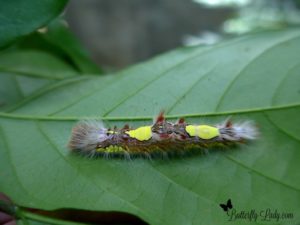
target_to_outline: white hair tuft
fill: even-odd
[[[90,151],[94,151],[96,148],[98,143],[106,140],[107,138],[107,129],[106,129],[101,121],[91,120],[86,120],[78,123],[72,130],[71,138],[70,139],[69,144],[69,148],[72,150],[81,150],[89,152]]]
[[[235,123],[233,124],[229,121],[231,120],[227,120],[222,124],[218,126],[218,127],[220,131],[220,137],[226,140],[233,141],[252,140],[257,139],[259,134],[256,125],[251,121],[247,121],[239,123]]]

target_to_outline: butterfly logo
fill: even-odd
[[[231,210],[233,207],[232,202],[231,204],[231,199],[228,199],[226,204],[221,204],[223,203],[219,204],[222,209],[226,212],[227,212],[227,215],[230,208]]]

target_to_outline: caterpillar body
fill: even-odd
[[[247,141],[256,139],[258,135],[257,128],[249,121],[233,124],[229,119],[220,124],[215,126],[207,125],[195,125],[186,123],[184,119],[180,118],[175,124],[166,120],[162,111],[154,121],[153,125],[143,126],[134,129],[126,125],[122,129],[114,128],[105,128],[101,121],[81,121],[73,128],[70,140],[68,146],[71,151],[92,157],[101,155],[106,156],[115,155],[129,157],[132,155],[141,155],[149,157],[156,154],[166,155],[180,153],[186,153],[196,149],[208,149],[214,147],[230,146],[239,143],[243,143]]]

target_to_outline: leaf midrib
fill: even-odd
[[[71,116],[45,116],[37,115],[19,114],[0,112],[0,118],[8,118],[15,119],[30,120],[37,121],[35,120],[64,121],[76,121],[86,119],[95,119],[105,121],[134,121],[149,120],[153,120],[153,117],[146,116],[144,117],[103,117]],[[169,119],[175,119],[183,117],[186,118],[192,118],[214,116],[225,116],[239,114],[256,113],[270,111],[274,111],[295,108],[300,106],[299,102],[291,104],[274,106],[261,108],[246,109],[233,111],[215,112],[210,113],[192,114],[186,114],[168,115],[164,116]]]

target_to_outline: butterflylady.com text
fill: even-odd
[[[238,211],[235,209],[233,209],[228,212],[229,220],[229,221],[246,220],[251,221],[249,222],[264,221],[268,221],[272,222],[276,221],[277,222],[281,220],[286,220],[293,219],[294,217],[293,213],[289,212],[282,212],[278,211],[280,210],[267,208],[267,209],[260,210],[252,209],[248,211],[244,210]]]

